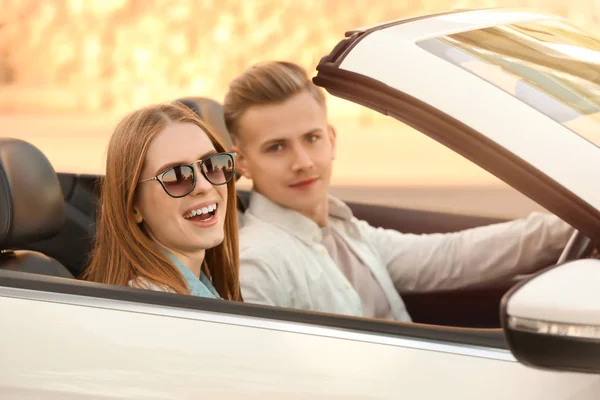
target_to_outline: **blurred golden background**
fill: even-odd
[[[512,7],[531,7],[567,17],[577,24],[590,30],[598,29],[600,3],[592,0],[490,0],[460,1],[436,0],[428,1],[384,0],[45,0],[1,0],[2,10],[0,17],[0,84],[4,86],[0,111],[71,111],[86,112],[127,111],[134,107],[192,93],[222,99],[229,81],[252,63],[267,59],[283,59],[298,62],[312,72],[319,60],[342,38],[345,31],[352,28],[424,13],[439,12],[457,8]]]
[[[588,31],[597,32],[600,13],[600,2],[596,0],[438,0],[426,2],[403,0],[11,0],[0,0],[0,127],[3,136],[21,137],[34,143],[45,152],[58,170],[102,173],[105,148],[113,126],[121,115],[136,107],[189,95],[207,96],[222,101],[229,81],[254,62],[270,59],[292,60],[302,65],[313,75],[319,59],[330,51],[349,29],[394,19],[460,8],[525,7],[564,16]],[[435,188],[436,192],[415,195],[386,192],[365,197],[364,193],[345,189],[347,198],[397,202],[401,196],[406,205],[464,211],[478,205],[482,213],[502,213],[489,205],[493,199],[514,206],[505,213],[522,214],[536,206],[506,188],[496,178],[415,131],[374,112],[341,100],[329,98],[331,118],[338,130],[339,146],[333,181],[338,186],[406,187]]]

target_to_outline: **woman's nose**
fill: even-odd
[[[196,182],[194,190],[194,191],[191,193],[196,194],[204,193],[211,190],[213,186],[202,173],[201,169],[202,168],[197,165],[195,165]]]

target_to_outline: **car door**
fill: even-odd
[[[0,345],[0,394],[6,399],[23,398],[65,399],[77,398],[106,399],[116,398],[181,399],[214,396],[226,399],[244,398],[267,399],[397,398],[528,399],[593,399],[587,393],[599,393],[600,381],[596,376],[538,371],[518,364],[505,347],[500,331],[486,332],[383,322],[259,306],[133,289],[6,271],[0,271],[0,318],[3,322]]]

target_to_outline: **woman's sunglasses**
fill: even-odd
[[[223,152],[211,155],[201,160],[196,161],[191,164],[182,164],[171,167],[155,176],[150,178],[139,181],[139,183],[156,180],[160,182],[163,188],[168,195],[175,198],[185,197],[193,191],[195,187],[197,178],[195,165],[198,169],[205,179],[210,183],[217,186],[227,184],[234,177],[235,171],[235,157],[236,153],[230,152]]]

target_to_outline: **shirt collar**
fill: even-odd
[[[200,277],[198,277],[177,258],[169,252],[165,251],[165,253],[170,260],[178,269],[183,276],[187,284],[191,294],[196,296],[221,299],[220,296],[210,281],[202,271],[200,273]]]
[[[253,190],[250,195],[250,203],[246,213],[250,214],[260,219],[276,226],[308,243],[316,241],[320,242],[322,238],[322,230],[315,222],[296,211],[275,203],[263,195]],[[328,194],[329,210],[329,218],[337,218],[346,221],[350,221],[353,216],[352,212],[348,206],[340,200]]]

